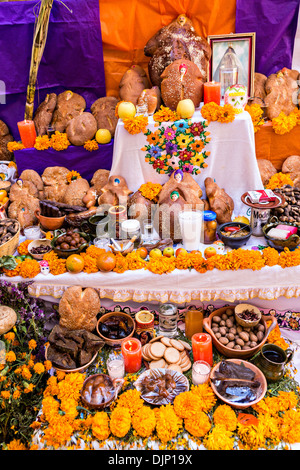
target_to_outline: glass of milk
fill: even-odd
[[[199,248],[201,234],[203,215],[203,211],[196,211],[188,210],[186,211],[181,211],[178,215],[181,232],[183,245],[186,250],[189,251],[198,250]]]

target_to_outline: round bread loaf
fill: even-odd
[[[83,146],[86,141],[93,139],[97,131],[97,122],[95,118],[92,114],[87,112],[83,112],[83,113],[73,119],[68,123],[66,128],[66,132],[68,139],[73,145],[78,146]]]

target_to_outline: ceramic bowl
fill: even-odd
[[[242,364],[250,369],[255,372],[254,380],[260,381],[260,386],[258,387],[257,394],[257,398],[251,402],[241,403],[235,403],[222,395],[218,391],[215,384],[214,384],[212,379],[214,379],[215,373],[219,369],[220,363],[216,364],[213,368],[210,375],[210,380],[211,386],[214,392],[220,400],[234,408],[240,409],[244,409],[252,406],[262,400],[266,393],[267,389],[267,382],[265,377],[263,373],[253,364],[249,362],[245,361],[241,359],[227,359],[236,364]]]
[[[106,374],[95,374],[86,378],[83,384],[80,394],[81,394],[81,398],[83,402],[87,407],[95,409],[103,409],[109,406],[112,402],[116,400],[124,382],[124,379],[117,378],[113,380]],[[88,382],[92,382],[98,378],[102,378],[107,387],[111,392],[108,396],[109,398],[103,402],[98,404],[94,404],[87,400],[84,391],[85,387]]]
[[[133,251],[134,247],[134,246],[133,242],[125,251],[124,247],[131,241],[128,239],[124,240],[118,240],[117,243],[121,246],[121,250],[117,250],[117,248],[112,243],[110,246],[111,251],[115,254],[117,253],[126,254],[127,254]]]
[[[88,363],[78,368],[72,369],[65,369],[57,367],[56,366],[52,364],[53,369],[54,369],[57,371],[68,373],[74,373],[78,372],[82,373],[85,372],[88,367],[95,361],[99,352],[100,351],[97,351],[92,358]],[[45,357],[46,361],[48,357],[47,350],[48,352],[48,346],[46,346],[45,351]]]
[[[252,328],[256,326],[260,321],[262,316],[261,312],[257,307],[250,304],[239,304],[235,307],[234,311],[236,322],[243,327],[248,328]],[[256,314],[257,320],[252,320],[254,321],[243,319],[241,316],[242,312],[246,311],[244,310],[249,310],[254,312]]]
[[[280,251],[285,250],[283,249],[287,247],[291,251],[298,247],[300,243],[300,229],[298,226],[297,232],[289,237],[287,238],[289,239],[283,240],[277,239],[268,235],[268,233],[272,228],[276,228],[279,225],[289,225],[279,222],[275,222],[277,223],[268,223],[263,226],[262,229],[264,237],[268,245],[277,250]]]
[[[42,226],[45,229],[51,231],[61,228],[65,220],[65,216],[59,217],[46,217],[42,215],[41,215],[39,210],[37,210],[36,212],[35,210],[35,215],[39,222]]]
[[[75,254],[79,254],[88,247],[89,242],[90,238],[88,234],[81,232],[77,232],[87,241],[81,245],[79,246],[81,247],[65,250],[61,249],[57,247],[57,240],[64,235],[65,235],[64,231],[63,233],[60,233],[52,238],[51,243],[51,245],[54,251],[59,257],[64,258],[68,258],[70,255]]]
[[[133,318],[129,315],[122,312],[111,312],[101,316],[97,323],[96,329],[98,334],[105,342],[108,345],[116,348],[120,348],[121,346],[122,341],[129,338],[133,336],[135,329],[135,322]],[[127,336],[123,338],[115,339],[111,339],[103,335],[100,330],[100,325],[110,318],[110,317],[115,316],[121,317],[127,320],[128,324],[128,326],[132,326],[133,327],[131,333]]]
[[[221,225],[217,228],[217,233],[220,239],[221,240],[222,240],[225,245],[233,249],[235,249],[239,248],[247,243],[250,238],[252,234],[252,230],[249,224],[242,223],[238,222],[228,222],[230,223],[225,223]],[[245,229],[249,232],[248,233],[247,235],[243,236],[232,237],[224,235],[220,232],[224,232],[226,226],[227,227],[234,227],[238,226],[241,228]]]
[[[235,305],[230,307],[223,307],[212,312],[208,317],[203,319],[203,327],[207,333],[209,333],[212,337],[212,341],[214,346],[220,353],[226,357],[233,358],[250,358],[260,350],[267,340],[269,333],[274,329],[277,324],[276,318],[272,315],[265,316],[263,314],[260,321],[264,326],[265,328],[265,335],[262,341],[255,347],[250,349],[244,350],[235,350],[227,347],[220,342],[216,337],[212,329],[213,317],[216,316],[222,316],[222,314],[226,312],[227,309],[231,309],[234,314]],[[271,325],[268,328],[267,321],[272,321]]]
[[[47,253],[52,250],[51,243],[51,241],[47,239],[39,239],[37,240],[33,240],[28,246],[28,251],[31,256],[35,259],[38,260],[42,260],[45,253],[39,254],[33,253],[32,254],[32,249],[35,248],[42,246],[46,246],[50,247],[46,253]]]

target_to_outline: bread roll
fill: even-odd
[[[80,286],[70,286],[64,293],[59,303],[59,312],[60,318],[59,322],[60,326],[72,330],[81,329],[85,329],[88,331],[92,331],[95,329],[97,321],[97,314],[99,313],[101,304],[99,296],[95,289],[89,287],[84,289]]]

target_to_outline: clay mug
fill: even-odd
[[[276,345],[268,343],[268,344],[263,345],[257,358],[255,364],[264,374],[268,382],[275,382],[281,379],[285,372],[285,366],[292,360],[294,353],[292,349],[283,350],[282,348]]]

